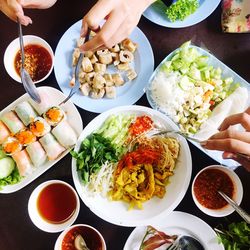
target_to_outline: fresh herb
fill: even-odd
[[[186,17],[192,14],[198,9],[199,5],[199,1],[197,0],[177,0],[177,1],[168,7],[167,8],[165,13],[172,23],[173,21],[179,20],[183,21]]]
[[[215,229],[216,230],[219,241],[219,242],[223,244],[225,248],[225,250],[249,250],[250,248],[250,227],[246,222],[242,221],[243,222],[233,223],[229,224],[228,229],[224,229],[222,225]]]
[[[148,226],[145,234],[142,240],[139,250],[153,250],[158,248],[163,245],[168,243],[172,245],[175,240],[176,240],[178,236],[176,235],[171,235],[173,236],[168,235],[163,232],[159,231],[153,227],[152,226]]]
[[[19,173],[17,167],[15,167],[12,173],[8,176],[2,179],[0,179],[0,191],[3,187],[3,186],[16,184],[16,183],[20,182],[20,181],[22,178]]]
[[[91,174],[96,173],[100,170],[101,166],[107,161],[112,162],[117,162],[118,160],[115,147],[112,145],[110,140],[97,133],[94,133],[89,136],[83,140],[79,152],[71,151],[71,155],[77,160],[77,168],[81,175],[84,184],[88,184]]]

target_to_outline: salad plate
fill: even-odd
[[[206,138],[200,140],[206,140],[212,135],[211,132],[217,133],[219,131],[217,129],[224,119],[231,114],[230,112],[238,113],[242,112],[249,106],[250,102],[249,85],[246,80],[245,80],[213,55],[204,49],[201,48],[194,45],[189,45],[189,48],[193,49],[203,57],[207,57],[206,65],[211,68],[212,66],[214,69],[221,68],[221,76],[219,76],[217,80],[221,81],[221,79],[230,79],[229,81],[242,88],[237,88],[234,92],[238,91],[236,99],[236,94],[232,93],[220,103],[221,107],[217,109],[218,105],[215,108],[211,113],[210,117],[216,114],[215,116],[216,120],[211,121],[210,132],[209,130],[210,135]],[[158,66],[155,70],[150,79],[148,85],[146,89],[146,95],[149,102],[152,108],[160,111],[169,117],[173,120],[173,114],[168,113],[166,109],[161,105],[157,104],[153,96],[152,84],[156,76],[161,72],[163,72],[162,69],[167,62],[172,60],[172,59],[181,48],[181,47],[175,50],[165,57],[165,58]],[[240,165],[233,160],[227,159],[222,159],[222,151],[211,150],[207,150],[203,148],[200,144],[192,140],[189,141],[202,151],[215,160],[221,164],[233,169]],[[179,84],[180,89],[186,91],[191,86],[182,86],[182,84]],[[194,137],[199,134],[199,129],[194,135]],[[175,121],[175,122],[180,128],[180,124]],[[242,101],[241,105],[238,101]],[[228,90],[221,90],[225,92]]]
[[[0,190],[0,193],[10,193],[15,192],[23,188],[57,163],[57,162],[70,152],[70,148],[63,148],[63,150],[55,159],[47,160],[44,163],[33,168],[32,172],[21,178],[19,182],[15,184],[10,185],[2,186]],[[81,117],[78,111],[72,102],[69,101],[61,107],[67,116],[67,121],[69,125],[75,133],[78,138],[82,130],[83,126]],[[38,90],[42,99],[42,94],[46,94],[47,102],[51,107],[57,105],[63,101],[66,97],[62,92],[54,88],[50,87],[39,87]],[[13,112],[13,111],[18,104],[26,102],[27,103],[31,103],[30,97],[26,93],[10,104],[4,109],[0,113],[0,118],[4,114],[9,112]],[[33,152],[36,154],[36,150]],[[38,141],[35,142],[38,143]]]
[[[134,55],[134,61],[131,65],[137,73],[137,77],[132,81],[126,82],[123,86],[116,88],[117,90],[116,98],[112,99],[105,98],[99,99],[93,99],[87,96],[84,96],[79,90],[71,99],[77,106],[88,111],[99,113],[118,106],[134,104],[144,94],[143,90],[153,71],[154,67],[154,59],[151,46],[148,40],[141,30],[137,26],[129,37],[129,38],[138,45],[138,47]],[[61,38],[57,46],[55,53],[55,58],[54,67],[56,79],[61,89],[65,95],[68,95],[71,89],[69,85],[72,74],[72,57],[73,51],[76,46],[76,41],[79,37],[82,21],[82,19],[71,26],[64,34]]]
[[[154,197],[143,203],[143,209],[128,209],[128,204],[123,201],[112,201],[107,197],[100,193],[94,194],[89,191],[83,183],[81,175],[77,169],[76,159],[72,158],[72,171],[73,179],[77,192],[84,203],[91,211],[104,220],[117,225],[124,226],[138,226],[147,225],[153,223],[156,219],[160,219],[170,213],[182,200],[187,190],[191,178],[192,164],[190,151],[187,143],[185,139],[181,137],[176,137],[180,145],[180,151],[176,163],[173,176],[170,177],[166,188],[166,193],[161,200],[160,198]],[[115,115],[121,115],[146,116],[150,116],[154,123],[160,124],[166,128],[174,131],[177,127],[170,119],[163,114],[150,108],[134,105],[132,106],[125,106],[114,108],[99,115],[86,126],[81,134],[75,147],[74,151],[78,152],[82,143],[85,138],[97,130],[102,129],[107,119],[108,118]],[[123,135],[125,127],[118,133]],[[120,119],[115,118],[115,120],[119,125]],[[112,130],[117,130],[114,126]],[[111,133],[108,129],[107,133]],[[120,142],[123,144],[126,142]]]
[[[163,232],[169,235],[187,235],[195,238],[200,241],[206,250],[214,249],[212,250],[224,250],[223,244],[218,244],[218,242],[216,234],[213,230],[209,225],[199,218],[193,215],[183,212],[177,211],[173,211],[162,220],[154,223],[152,226],[158,230]],[[137,249],[139,250],[139,248],[146,231],[146,227],[136,227],[132,232],[128,238],[123,249],[124,250]],[[163,246],[156,249],[167,249]]]
[[[145,17],[154,23],[155,23],[161,26],[172,28],[181,28],[191,26],[196,24],[204,20],[205,19],[216,9],[220,2],[220,0],[206,1],[208,0],[199,0],[199,7],[194,13],[187,17],[182,21],[178,20],[174,22],[170,21],[165,13],[166,6],[164,4],[159,1],[156,2],[146,9],[146,10],[143,14],[144,18]]]

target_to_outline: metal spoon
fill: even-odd
[[[234,201],[223,192],[222,191],[218,191],[219,194],[229,203],[242,218],[249,224],[250,224],[250,215],[244,210]]]
[[[201,243],[196,239],[190,236],[185,235],[183,236],[182,236],[172,245],[168,248],[165,250],[205,250],[205,249]]]
[[[24,87],[26,91],[35,102],[40,103],[41,101],[38,91],[29,74],[25,69],[24,67],[25,57],[23,39],[22,28],[21,24],[19,20],[17,20],[18,22],[19,39],[20,43],[21,55],[21,80]]]

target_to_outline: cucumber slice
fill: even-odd
[[[0,159],[7,157],[6,156],[5,152],[4,151],[0,149]]]
[[[10,157],[6,157],[0,160],[0,179],[1,179],[5,178],[11,174],[15,167],[15,163],[13,159]]]

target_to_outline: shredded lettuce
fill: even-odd
[[[0,180],[0,191],[3,187],[3,186],[16,184],[16,183],[20,182],[22,178],[19,173],[17,167],[15,167],[11,174],[5,178],[1,179]]]

